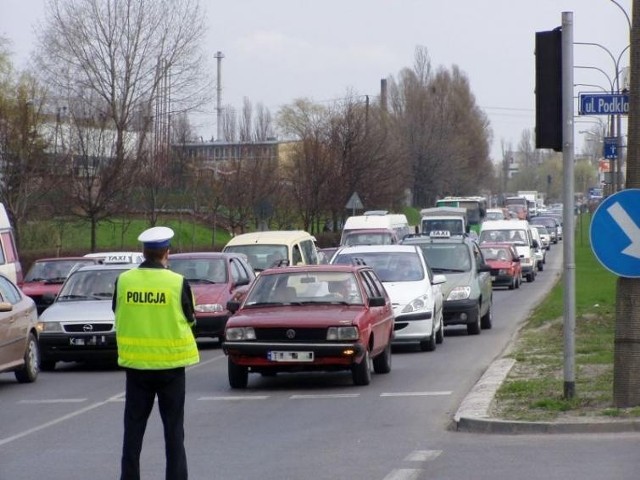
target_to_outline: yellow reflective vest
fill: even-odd
[[[153,268],[134,268],[123,273],[118,277],[116,296],[115,323],[119,365],[127,368],[152,370],[177,368],[198,363],[199,354],[191,326],[182,309],[181,301],[183,277],[167,269]]]

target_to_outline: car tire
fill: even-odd
[[[248,381],[248,367],[235,364],[230,357],[228,359],[228,377],[231,388],[238,389],[243,389],[247,387]]]
[[[517,277],[514,276],[509,286],[508,287],[509,290],[513,290],[518,287],[517,286],[518,281]]]
[[[420,349],[423,351],[435,351],[436,347],[436,337],[435,322],[436,321],[432,322],[432,330],[431,334],[427,340],[424,340],[420,342]]]
[[[489,303],[489,307],[487,311],[483,317],[482,315],[481,322],[481,328],[487,330],[492,328],[492,303],[490,299]]]
[[[440,327],[438,331],[437,329],[436,336],[436,343],[441,345],[444,341],[444,324],[442,318],[440,322]]]
[[[467,324],[467,331],[468,335],[476,335],[481,333],[481,321],[480,317],[479,306],[471,312],[472,317],[471,322]]]
[[[392,363],[391,341],[390,338],[387,344],[382,353],[381,353],[373,359],[373,366],[375,374],[386,374],[390,372]]]
[[[34,334],[32,333],[28,336],[27,345],[24,356],[24,363],[22,367],[14,372],[16,379],[19,383],[31,383],[36,380],[39,372],[39,348],[37,340]]]
[[[527,282],[531,283],[532,282],[535,280],[535,272],[533,272],[527,275]]]
[[[367,349],[360,363],[356,363],[352,365],[352,376],[354,384],[360,386],[365,386],[370,384],[371,378],[371,363],[369,350]]]
[[[537,266],[537,270],[539,271],[543,271],[544,268],[543,261],[539,262],[538,262]]]

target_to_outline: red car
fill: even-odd
[[[255,274],[245,255],[236,253],[205,252],[169,254],[169,268],[185,277],[191,287],[195,300],[196,323],[195,332],[196,337],[211,337],[221,339],[226,324],[230,314],[226,307],[227,302],[235,298],[240,298],[244,295],[255,278]]]
[[[369,385],[371,378],[371,362],[376,373],[389,373],[391,368],[391,345],[394,329],[394,316],[389,296],[372,268],[365,265],[310,265],[266,269],[259,275],[242,302],[229,302],[228,307],[234,314],[227,323],[223,348],[228,357],[228,377],[231,388],[246,388],[248,381],[248,373],[274,374],[281,372],[346,370],[351,372],[354,385]]]
[[[52,303],[72,269],[77,268],[81,266],[99,263],[99,259],[83,257],[55,257],[35,260],[24,278],[24,281],[18,285],[26,295],[32,298],[36,305],[38,316]]]
[[[493,286],[505,286],[511,289],[519,288],[522,282],[522,270],[520,258],[513,244],[509,243],[482,243],[480,246],[486,263],[491,266],[491,274]]]

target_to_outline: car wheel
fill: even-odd
[[[231,388],[238,389],[243,389],[247,387],[248,381],[248,367],[238,365],[233,362],[231,358],[228,358],[228,377]]]
[[[423,351],[433,351],[436,349],[435,326],[435,322],[436,321],[432,322],[432,330],[431,334],[427,340],[424,340],[420,342],[420,349]]]
[[[354,384],[360,386],[365,386],[370,384],[371,378],[371,367],[370,354],[368,349],[367,349],[360,363],[352,364],[352,376]]]
[[[440,324],[440,328],[436,331],[436,343],[441,345],[444,341],[444,324],[441,316]]]
[[[533,272],[527,275],[527,281],[530,283],[534,281],[535,279],[535,272]]]
[[[513,289],[517,288],[517,283],[518,281],[516,277],[514,276],[509,286],[508,287],[509,290],[513,290]]]
[[[35,381],[39,372],[39,349],[37,339],[33,334],[29,334],[27,345],[24,357],[24,364],[22,368],[14,372],[16,378],[19,383],[30,383]]]
[[[484,316],[482,316],[481,321],[481,328],[484,329],[491,329],[492,327],[492,304],[491,300],[490,300],[488,309]]]
[[[541,262],[538,262],[537,266],[537,270],[539,271],[543,271],[544,267],[543,265],[543,261],[539,261]]]
[[[382,353],[381,353],[373,359],[373,366],[375,373],[380,374],[385,374],[390,372],[391,370],[392,359],[391,354],[391,339],[389,341]]]
[[[468,335],[475,335],[480,334],[481,330],[481,323],[479,310],[479,306],[471,312],[472,317],[470,323],[467,323],[467,331]]]

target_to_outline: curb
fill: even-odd
[[[530,422],[505,420],[489,417],[489,410],[495,394],[515,363],[515,359],[503,358],[492,363],[462,402],[453,419],[453,430],[461,432],[493,434],[567,434],[640,432],[640,420],[624,420],[606,419],[595,421],[573,422]]]

